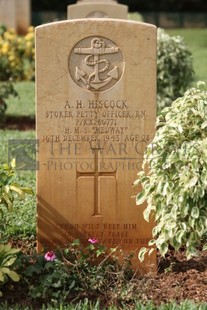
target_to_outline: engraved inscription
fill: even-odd
[[[115,99],[111,98],[95,100],[90,99],[88,100],[80,99],[72,100],[68,98],[59,110],[45,110],[45,119],[50,122],[58,120],[64,119],[64,125],[58,133],[53,132],[49,135],[42,135],[42,141],[48,143],[50,156],[45,164],[48,170],[65,170],[70,171],[74,170],[78,171],[77,182],[82,181],[78,177],[83,177],[86,179],[91,179],[92,184],[94,184],[94,195],[92,199],[93,210],[96,210],[91,213],[98,216],[101,204],[100,197],[100,183],[104,176],[100,175],[96,178],[94,172],[96,163],[98,166],[98,171],[103,173],[120,170],[124,170],[131,171],[140,170],[144,151],[151,138],[147,132],[143,134],[136,131],[130,128],[129,124],[134,121],[138,125],[143,126],[148,117],[148,110],[130,110],[131,102],[121,97]],[[97,152],[98,159],[94,161],[94,154]],[[98,150],[94,150],[94,145],[99,145]],[[96,201],[100,201],[98,207]],[[88,154],[86,159],[84,153]],[[133,150],[133,155],[130,154]]]
[[[69,71],[72,78],[76,84],[85,89],[94,92],[100,92],[109,89],[117,83],[121,77],[124,69],[123,66],[123,56],[119,47],[117,47],[115,43],[108,39],[99,36],[97,37],[88,37],[82,40],[75,45],[70,54],[69,59]]]
[[[99,195],[99,191],[98,180],[100,176],[105,176],[103,177],[111,176],[116,177],[116,171],[110,172],[100,172],[99,169],[98,153],[100,149],[99,147],[91,147],[92,152],[93,150],[94,156],[94,172],[81,172],[77,171],[77,179],[82,176],[87,177],[85,176],[91,177],[91,175],[94,179],[94,212],[93,216],[101,216],[100,204]]]
[[[138,232],[139,225],[135,223],[129,223],[131,224],[123,223],[103,223],[105,224],[97,223],[88,223],[78,224],[62,223],[57,224],[60,228],[65,230],[68,235],[68,239],[74,240],[72,237],[77,229],[85,234],[89,238],[93,238],[97,239],[100,244],[107,244],[111,246],[114,245],[133,245],[138,248],[143,246],[147,246],[151,238],[140,238],[135,236],[134,233]]]

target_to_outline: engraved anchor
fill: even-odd
[[[87,55],[84,60],[87,66],[94,66],[94,71],[87,76],[87,73],[78,67],[76,67],[75,77],[77,81],[81,81],[85,84],[88,89],[93,89],[97,90],[101,88],[110,83],[112,79],[118,79],[118,70],[117,66],[116,66],[106,74],[108,78],[101,80],[99,74],[106,72],[109,68],[110,64],[107,59],[101,59],[99,56],[107,54],[112,54],[120,52],[118,47],[105,47],[106,45],[104,41],[97,37],[96,37],[91,40],[91,48],[75,48],[74,51],[75,54],[82,54]],[[99,64],[104,64],[104,68],[100,68]]]

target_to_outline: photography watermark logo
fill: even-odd
[[[36,160],[36,155],[38,151],[38,149],[39,143],[37,139],[12,139],[8,140],[8,159],[9,163],[12,159],[15,159],[16,163],[16,169],[19,170],[38,170],[39,168],[39,164]]]

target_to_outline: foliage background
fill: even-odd
[[[128,5],[130,11],[166,11],[173,12],[171,11],[193,12],[197,11],[200,12],[207,11],[207,5],[206,0],[167,0],[169,1],[163,0],[152,0],[148,1],[142,0],[136,1],[138,0],[119,0],[118,3]],[[32,0],[32,10],[36,11],[41,10],[50,10],[65,11],[68,4],[76,4],[76,0],[42,0],[38,1],[36,0]]]

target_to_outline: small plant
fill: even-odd
[[[6,211],[7,212],[11,212],[16,198],[23,199],[25,198],[25,194],[33,194],[33,193],[32,189],[27,187],[23,187],[16,181],[15,164],[15,160],[13,160],[9,165],[7,164],[0,164],[0,216],[1,220],[0,229],[0,242],[6,241],[3,239],[6,238],[5,234],[6,230],[6,221],[4,220]]]
[[[11,211],[15,200],[16,196],[21,199],[25,199],[25,193],[29,194],[33,194],[33,192],[30,188],[24,187],[23,187],[18,183],[16,181],[15,165],[15,161],[13,160],[9,165],[7,164],[0,165],[0,217],[3,218],[4,212],[7,211]],[[2,233],[4,230],[4,225],[2,224],[0,228],[0,238],[2,238]]]
[[[185,44],[183,38],[179,36],[171,36],[166,33],[163,29],[158,29],[157,52],[157,94],[158,114],[165,107],[170,105],[172,101],[183,95],[186,90],[190,87],[193,81],[194,77],[194,73],[192,61],[192,54],[188,48]]]
[[[71,296],[80,298],[88,296],[93,296],[109,294],[112,296],[112,292],[116,290],[116,298],[126,298],[126,291],[123,297],[124,286],[129,282],[133,274],[130,268],[130,257],[123,258],[123,264],[119,264],[116,254],[116,250],[120,254],[117,247],[109,250],[104,246],[100,245],[95,238],[89,240],[89,245],[83,246],[78,239],[71,243],[67,248],[55,251],[49,251],[42,255],[36,255],[28,257],[23,256],[21,264],[21,273],[23,277],[29,284],[29,295],[34,299],[46,302],[50,299],[52,303],[60,302],[64,303],[71,298]],[[131,295],[132,287],[129,291]]]
[[[134,184],[141,185],[142,189],[138,194],[136,198],[137,204],[141,204],[146,200],[148,205],[144,212],[144,217],[147,222],[151,216],[153,216],[156,222],[152,232],[154,239],[149,242],[149,246],[156,246],[163,257],[171,246],[177,251],[184,246],[186,250],[186,255],[188,259],[197,254],[197,248],[200,244],[202,238],[207,231],[207,92],[205,89],[205,83],[200,82],[197,87],[186,91],[183,97],[179,98],[173,102],[171,107],[165,108],[161,113],[157,120],[157,131],[151,145],[149,145],[144,156],[143,169],[138,175],[138,179]],[[140,260],[143,260],[146,252],[152,252],[153,248],[150,249],[142,248],[139,253]],[[143,170],[149,166],[149,172]],[[203,245],[203,250],[207,249],[207,245]]]
[[[5,240],[5,233],[6,229],[4,221],[4,213],[7,211],[11,211],[16,197],[15,192],[19,198],[23,200],[25,193],[32,193],[31,189],[20,186],[15,180],[15,161],[13,160],[10,165],[5,164],[0,166],[0,216],[1,220],[0,229],[0,286],[3,286],[9,278],[14,281],[19,281],[19,276],[12,268],[17,258],[16,254],[19,252],[19,249],[12,248],[10,244],[2,244]],[[2,296],[2,292],[0,290],[0,296]]]
[[[20,280],[20,278],[18,274],[13,270],[11,270],[11,269],[17,258],[16,254],[21,250],[17,249],[11,248],[11,245],[7,244],[7,245],[0,244],[0,288],[9,278],[12,280],[16,282]],[[2,296],[2,292],[0,290],[0,297]]]

